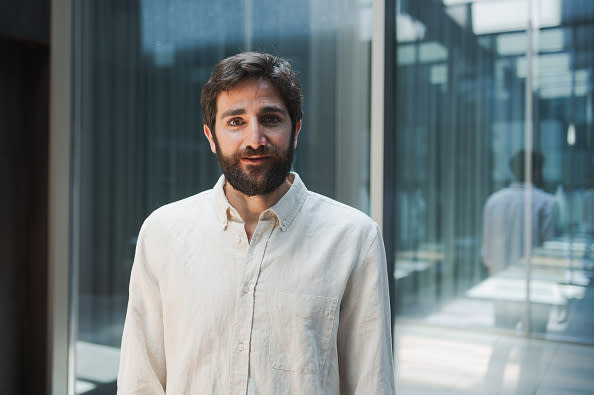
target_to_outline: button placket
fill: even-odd
[[[250,295],[250,284],[254,283],[258,273],[257,257],[258,245],[252,238],[252,243],[247,246],[247,250],[244,250],[244,271],[241,280],[242,285],[238,297],[237,301],[236,330],[234,334],[234,344],[236,344],[232,357],[231,376],[232,393],[240,393],[244,394],[247,390],[247,385],[249,370],[249,351],[249,345],[253,324],[253,313],[254,305],[252,297],[246,297]]]
[[[254,325],[253,321],[255,296],[253,291],[260,272],[266,246],[274,228],[274,224],[270,224],[270,221],[260,221],[248,246],[244,256],[245,261],[243,275],[241,281],[242,285],[238,294],[237,305],[237,309],[235,330],[233,336],[235,347],[231,357],[231,375],[230,379],[231,393],[246,393],[249,371],[250,349],[250,344]]]

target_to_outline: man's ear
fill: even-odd
[[[294,149],[297,147],[297,143],[299,134],[301,130],[301,127],[302,123],[300,119],[296,124],[296,129],[294,141]]]
[[[216,146],[214,140],[213,134],[210,129],[205,123],[203,126],[204,133],[206,137],[207,138],[212,152],[216,154]]]

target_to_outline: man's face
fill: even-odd
[[[269,194],[277,189],[285,180],[290,170],[301,122],[297,122],[295,136],[291,132],[291,119],[286,106],[275,87],[267,80],[248,79],[241,82],[229,91],[221,92],[217,99],[217,111],[214,134],[205,124],[204,131],[209,141],[211,149],[216,154],[226,179],[234,189],[248,196]]]

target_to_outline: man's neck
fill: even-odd
[[[267,209],[271,207],[279,201],[289,189],[294,179],[294,175],[290,174],[279,187],[269,194],[261,195],[248,196],[232,187],[228,182],[225,182],[224,188],[225,194],[229,202],[237,211],[245,223],[245,229],[249,242],[258,224],[260,214]]]

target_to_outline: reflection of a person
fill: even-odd
[[[488,199],[484,208],[482,254],[483,261],[490,274],[494,274],[519,261],[524,254],[524,229],[526,189],[525,184],[525,150],[521,150],[510,159],[509,166],[516,180],[509,186],[491,195]],[[531,152],[532,169],[531,206],[532,211],[531,216],[532,248],[540,245],[554,236],[554,214],[557,200],[552,195],[540,189],[544,164],[544,156],[537,152]],[[495,348],[491,356],[487,374],[485,375],[494,391],[503,390],[505,384],[505,369],[508,364],[504,363],[515,351],[513,345],[505,343]],[[496,295],[494,300],[495,326],[515,329],[522,317],[522,311],[517,302],[513,300],[506,300],[506,294]],[[519,350],[520,366],[527,366],[529,360],[539,362],[538,354],[528,353],[524,350]],[[520,370],[518,374],[517,392],[522,392],[530,375]]]
[[[525,180],[525,150],[520,150],[510,160],[510,168],[516,180],[508,187],[491,195],[487,201],[484,211],[483,226],[482,258],[491,275],[517,262],[524,254],[524,212],[526,195]],[[531,151],[533,185],[531,190],[532,226],[532,248],[542,245],[545,241],[553,237],[554,225],[555,197],[539,188],[542,181],[542,171],[544,164],[544,156],[540,153]]]
[[[591,283],[594,282],[594,257],[592,256],[593,250],[592,245],[594,237],[594,190],[593,186],[594,182],[592,174],[590,172],[589,178],[586,182],[590,187],[584,191],[582,199],[582,224],[585,237],[585,249],[583,257],[583,265],[584,273]]]

